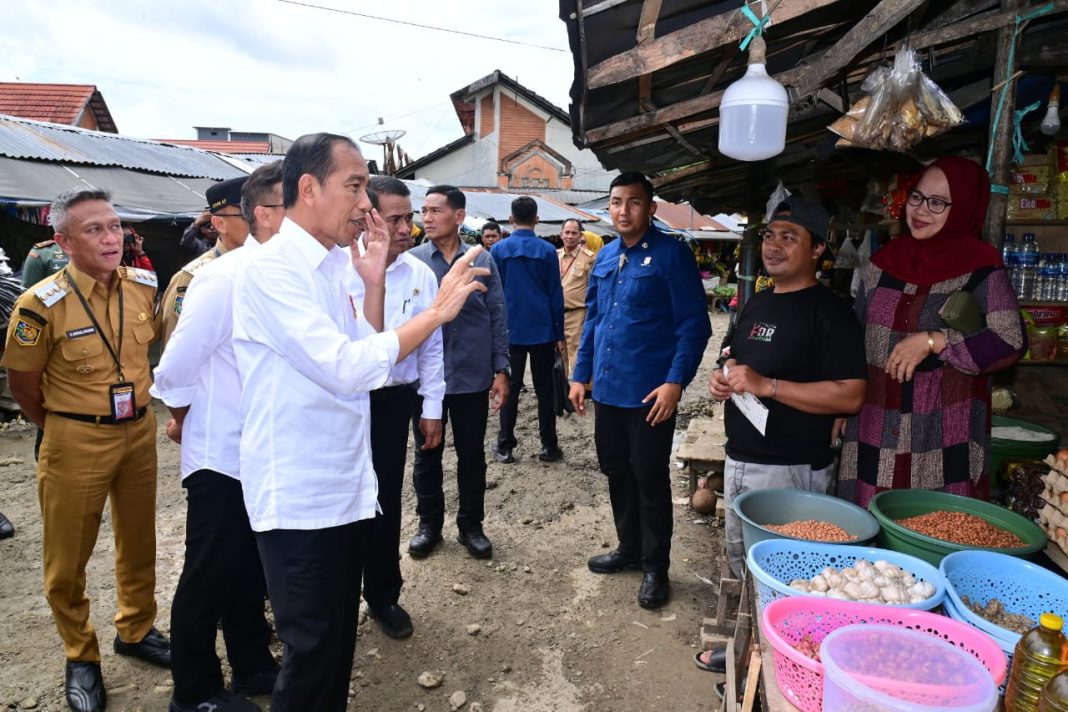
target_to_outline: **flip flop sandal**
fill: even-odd
[[[704,654],[715,652],[712,650],[707,650],[703,651],[699,651],[693,655],[693,660],[695,665],[698,669],[709,672],[723,673],[723,671],[715,669],[701,659]]]

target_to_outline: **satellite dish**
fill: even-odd
[[[394,157],[394,148],[398,140],[407,133],[403,130],[385,130],[364,135],[359,138],[360,142],[376,145],[381,145],[383,148],[383,169],[386,174],[393,175],[397,169],[396,161]]]

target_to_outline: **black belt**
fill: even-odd
[[[381,401],[404,395],[414,390],[413,384],[400,384],[397,385],[385,387],[371,391],[370,396],[372,401]]]
[[[580,306],[582,307],[575,307],[565,308],[564,310],[565,312],[569,312],[579,310],[583,310],[587,307],[584,306]]]
[[[81,422],[87,422],[102,425],[112,425],[138,421],[147,413],[148,407],[144,406],[135,411],[134,417],[117,421],[113,416],[103,416],[83,414],[60,412],[51,411],[50,414]]]

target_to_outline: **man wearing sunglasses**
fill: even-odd
[[[163,329],[162,336],[164,347],[176,327],[179,318],[187,289],[197,270],[233,248],[242,246],[249,233],[249,226],[241,209],[241,190],[248,176],[242,176],[217,183],[208,188],[205,195],[209,205],[210,221],[218,235],[215,246],[187,264],[173,276],[164,294],[162,306]]]

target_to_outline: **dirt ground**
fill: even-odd
[[[515,465],[489,464],[485,530],[495,546],[492,562],[475,561],[456,543],[454,526],[446,524],[445,544],[422,562],[401,556],[405,585],[400,602],[412,614],[416,634],[406,641],[389,640],[372,621],[361,624],[352,679],[350,710],[452,710],[451,697],[461,690],[466,698],[463,710],[502,712],[713,710],[718,704],[712,684],[721,677],[697,670],[690,660],[698,644],[700,620],[715,610],[715,588],[701,579],[718,580],[723,530],[707,525],[685,504],[676,504],[671,572],[673,599],[659,611],[643,611],[636,603],[640,572],[598,577],[586,569],[586,558],[616,546],[606,482],[598,469],[592,440],[593,416],[558,420],[563,462],[540,464],[532,388],[521,401]],[[32,449],[35,431],[0,431],[0,509],[16,524],[16,537],[0,541],[0,709],[64,710],[62,648],[42,593],[40,520]],[[107,515],[87,574],[92,616],[100,638],[110,711],[166,711],[171,691],[170,673],[113,654],[115,599],[110,521]],[[157,540],[158,628],[168,632],[172,596],[182,567],[185,507],[179,480],[178,447],[164,436],[160,411]],[[725,315],[713,315],[714,334],[699,374],[682,399],[678,431],[683,432],[690,417],[708,413],[707,373],[726,326]],[[415,529],[414,496],[406,484],[402,547]],[[423,671],[444,672],[444,684],[428,691],[416,682]],[[451,512],[455,505],[455,482],[447,483],[455,457],[446,449],[446,491]],[[676,499],[685,495],[686,482],[680,469],[673,468]],[[486,449],[497,433],[496,418],[491,416]],[[453,592],[457,582],[468,588],[466,596]],[[266,710],[267,698],[255,698]]]

